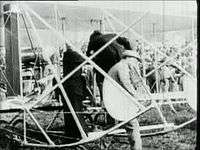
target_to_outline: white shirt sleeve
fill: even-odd
[[[118,71],[118,75],[120,80],[123,85],[123,86],[132,96],[136,97],[137,93],[136,95],[136,91],[132,84],[130,77],[129,70],[128,66],[126,65],[122,66]]]

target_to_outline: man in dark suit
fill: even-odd
[[[124,37],[119,37],[108,46],[100,53],[96,56],[93,60],[96,64],[106,72],[108,72],[110,69],[112,67],[122,59],[122,54],[126,48],[126,50],[130,50],[132,49],[128,39]],[[117,34],[102,34],[102,33],[98,31],[94,31],[90,36],[88,47],[86,54],[88,56],[90,56],[102,47],[108,42],[113,39],[116,35]],[[103,100],[102,97],[102,86],[104,78],[104,76],[100,73],[97,70],[96,73],[96,79],[97,85],[99,89],[100,93],[101,101]],[[107,117],[108,124],[114,124],[115,122],[113,118],[109,115]]]
[[[128,50],[132,49],[130,44],[127,38],[123,37],[119,37],[108,46],[100,53],[96,56],[93,60],[96,64],[106,72],[108,72],[112,66],[113,66],[121,60],[122,56],[122,54],[125,49]],[[113,38],[117,35],[115,34],[102,34],[102,33],[98,31],[94,31],[90,36],[88,47],[88,49],[86,53],[87,56],[90,56],[103,46]],[[97,73],[96,78],[97,84],[100,90],[101,98],[102,100],[102,85],[104,78],[105,77],[98,72]]]
[[[85,96],[86,86],[85,83],[83,76],[81,75],[82,73],[82,69],[80,69],[76,72],[68,79],[63,83],[65,89],[68,97],[75,111],[79,112],[83,111],[84,106],[83,105],[82,101],[84,100]],[[68,46],[67,45],[67,50],[68,51],[64,52],[63,61],[63,76],[65,76],[67,75],[74,69],[83,62],[84,62],[84,59],[78,53],[74,51]],[[65,122],[65,127],[66,135],[70,137],[79,138],[81,137],[79,130],[76,124],[72,115],[70,114],[64,114]],[[77,115],[82,126],[85,131],[87,130],[87,127],[84,120],[83,115],[79,114],[77,114]],[[69,112],[69,108],[63,98],[62,101],[64,106],[64,110],[67,112]]]

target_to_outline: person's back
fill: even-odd
[[[151,93],[155,93],[156,91],[156,86],[155,81],[156,83],[156,77],[155,73],[152,73],[152,74],[147,77],[146,78],[148,87],[149,85],[150,91]],[[153,70],[155,69],[152,65],[150,66],[146,69],[146,74],[147,74]]]
[[[86,86],[84,80],[84,79],[81,74],[82,74],[82,69],[79,69],[78,71],[73,74],[70,78],[66,80],[63,84],[68,97],[75,111],[79,112],[83,111],[83,109],[84,107],[82,102],[84,99],[85,94],[84,94]],[[78,53],[74,51],[70,48],[69,47],[65,53],[64,51],[63,62],[63,75],[66,76],[74,69],[84,61],[84,59]],[[65,122],[65,130],[66,136],[73,138],[81,138],[80,132],[74,119],[72,115],[68,113],[69,114],[64,114]],[[83,115],[79,114],[77,114],[78,117],[83,129],[87,129]],[[62,101],[64,105],[64,110],[69,113],[69,109],[63,97],[62,100]]]
[[[100,53],[96,56],[93,60],[100,68],[106,72],[108,72],[110,69],[112,67],[122,59],[122,52],[126,49],[131,49],[130,43],[129,43],[128,39],[127,39],[123,37],[119,37],[108,46]],[[103,34],[98,31],[94,31],[90,36],[87,52],[86,51],[87,56],[90,56],[102,47],[108,42],[113,39],[116,35],[117,34]],[[97,85],[99,89],[101,101],[102,101],[102,85],[104,78],[104,76],[100,73],[97,70],[96,73],[96,79]],[[114,124],[116,122],[108,115],[107,119],[110,124]]]
[[[125,68],[124,64],[124,60],[122,60],[116,64],[110,69],[108,73],[110,77],[111,76],[116,82],[121,83],[120,85],[122,85],[121,81],[118,75],[118,71],[120,70],[124,70]]]
[[[126,49],[131,49],[131,47],[129,41],[125,38],[121,37],[119,37],[108,46],[92,60],[106,72],[108,72],[112,66],[113,66],[121,60],[122,56],[122,52]],[[104,34],[98,33],[98,34],[93,36],[94,32],[91,36],[88,46],[88,49],[86,53],[88,57],[89,56],[91,55],[102,47],[113,38],[117,35],[115,34]],[[100,74],[98,74],[97,77],[97,82],[103,82],[104,77]]]
[[[65,53],[64,51],[63,62],[63,76],[65,76],[67,75],[74,69],[83,62],[84,62],[84,59],[76,52],[71,49],[68,49]],[[83,81],[83,77],[81,76],[82,70],[80,69],[74,73],[71,77],[64,82],[65,89],[70,92],[74,92],[79,95],[83,96],[84,94],[84,90],[85,86]]]
[[[139,74],[139,69],[138,62],[139,56],[134,53],[130,51],[125,51],[124,56],[127,57],[123,59],[118,63],[111,68],[108,73],[112,78],[126,90],[134,97],[137,99],[140,95],[142,91],[142,81]],[[142,143],[140,135],[139,126],[137,119],[133,119],[133,120],[129,122],[125,128],[127,132],[129,140],[131,146],[131,150],[141,150],[142,148]]]

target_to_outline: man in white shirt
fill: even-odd
[[[134,97],[137,99],[138,98],[142,95],[140,94],[144,94],[144,91],[142,85],[142,81],[140,77],[138,75],[140,71],[139,70],[139,62],[140,58],[138,54],[135,51],[131,50],[127,50],[122,54],[123,59],[111,68],[108,73],[111,77],[125,89]],[[140,134],[139,125],[137,119],[134,119],[128,123],[125,128],[127,132],[129,141],[131,148],[131,150],[142,150],[142,142]]]

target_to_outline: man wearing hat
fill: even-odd
[[[120,61],[122,57],[122,53],[124,50],[125,49],[131,49],[131,47],[130,43],[128,39],[124,37],[119,37],[108,46],[100,53],[96,56],[93,60],[98,66],[106,72],[108,72],[112,66],[113,66]],[[113,38],[117,35],[115,33],[103,34],[100,31],[96,30],[90,35],[90,37],[86,54],[88,56],[90,56],[102,47]],[[96,72],[96,77],[97,85],[100,90],[100,95],[102,100],[102,85],[104,78],[104,76],[100,73],[97,70]]]
[[[141,79],[139,76],[140,72],[139,67],[140,56],[138,55],[136,51],[130,50],[125,50],[122,54],[122,60],[115,65],[109,70],[108,74],[118,83],[124,88],[134,97],[137,99],[140,96],[142,84]],[[131,148],[131,150],[141,150],[142,148],[142,142],[139,129],[139,124],[137,120],[138,119],[134,119],[128,123],[125,128],[127,132],[129,141]]]
[[[92,60],[102,69],[107,73],[110,69],[112,67],[122,59],[122,52],[126,49],[131,49],[131,45],[128,39],[124,37],[119,37],[108,46]],[[97,51],[102,47],[108,42],[113,39],[116,35],[115,33],[104,34],[97,30],[95,30],[90,36],[87,50],[86,55],[89,56],[90,56]],[[96,79],[97,85],[99,89],[101,101],[102,101],[102,86],[104,78],[104,76],[99,72],[95,70],[94,70],[96,73]],[[108,115],[107,120],[109,124],[113,124],[115,123],[113,119]]]

